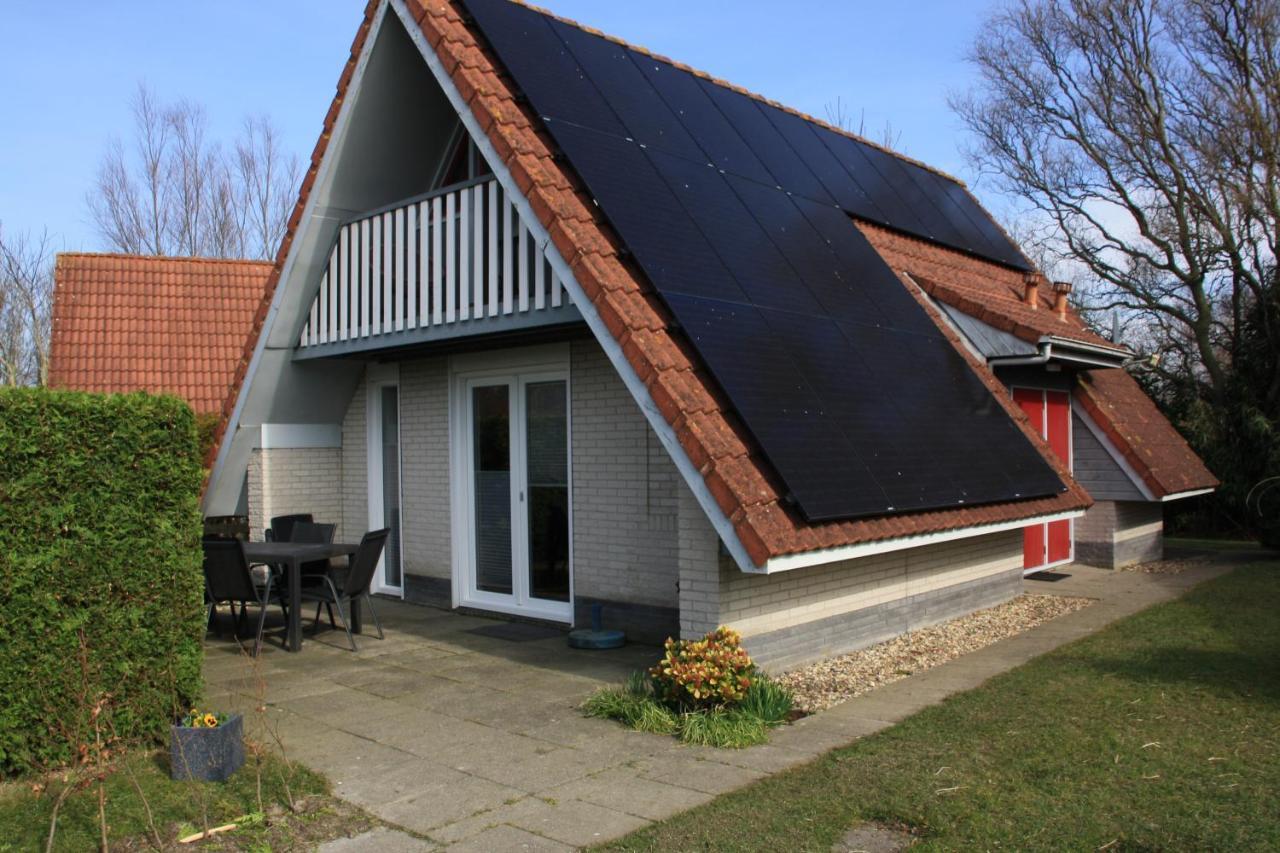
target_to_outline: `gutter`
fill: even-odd
[[[1039,354],[1032,356],[995,357],[988,359],[988,364],[993,368],[1011,366],[1038,366],[1047,364],[1053,357],[1053,343],[1042,339],[1039,345]]]
[[[988,359],[988,364],[993,368],[1016,366],[1043,366],[1051,361],[1070,362],[1089,365],[1100,368],[1122,368],[1126,360],[1133,355],[1129,350],[1115,349],[1053,336],[1044,336],[1037,344],[1039,351],[1037,355],[1027,356],[993,357]]]
[[[753,573],[772,574],[913,548],[1018,529],[1041,523],[1078,518],[1084,515],[1085,509],[1078,509],[989,524],[958,528],[927,534],[922,534],[791,554],[770,558],[765,565]]]

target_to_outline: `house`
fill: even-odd
[[[1090,332],[959,182],[936,170],[642,49],[508,0],[375,0],[368,5],[239,364],[204,507],[209,515],[231,514],[245,493],[254,531],[276,514],[304,511],[338,523],[345,539],[384,525],[393,532],[374,590],[416,602],[572,625],[601,603],[608,624],[649,640],[734,625],[757,660],[779,668],[859,646],[1013,597],[1025,572],[1080,558],[1106,566],[1159,555],[1162,503],[1212,489],[1217,483],[1123,369],[1132,354]]]
[[[172,393],[186,400],[199,415],[219,415],[234,394],[236,369],[273,266],[267,262],[104,254],[60,253],[56,261],[49,385],[85,391]]]

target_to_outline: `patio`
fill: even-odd
[[[499,847],[529,841],[544,850],[549,838],[572,847],[604,840],[693,806],[764,775],[780,757],[788,764],[812,757],[807,751],[724,754],[682,746],[670,738],[629,732],[611,721],[584,719],[575,708],[597,687],[615,683],[657,659],[657,647],[636,644],[605,653],[569,649],[562,632],[544,627],[447,612],[380,599],[375,603],[387,637],[379,642],[368,621],[356,654],[348,649],[341,629],[306,637],[300,654],[287,653],[275,642],[266,644],[257,661],[243,654],[232,640],[211,637],[206,645],[206,704],[245,712],[247,732],[260,739],[278,735],[289,757],[330,776],[336,793],[386,821],[447,844],[473,839],[502,823]],[[265,696],[265,711],[257,715],[255,696]]]
[[[447,612],[380,599],[376,603],[387,639],[364,634],[357,654],[348,650],[341,630],[308,636],[299,655],[268,643],[259,659],[248,658],[229,640],[210,639],[206,646],[207,704],[246,712],[247,732],[262,739],[268,726],[283,742],[288,756],[330,776],[336,794],[382,819],[454,849],[565,849],[601,842],[698,805],[766,775],[806,762],[834,748],[885,728],[927,706],[1157,602],[1168,600],[1229,567],[1222,561],[1170,576],[1071,567],[1069,579],[1053,584],[1025,582],[1029,592],[1093,597],[1096,604],[780,729],[766,745],[735,751],[685,746],[668,737],[631,732],[612,722],[585,718],[575,708],[598,686],[616,683],[657,658],[656,647],[635,644],[608,653],[569,650],[562,633],[538,626]],[[254,714],[254,695],[266,696],[264,713]]]

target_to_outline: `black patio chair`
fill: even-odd
[[[310,513],[295,514],[278,516],[271,519],[270,527],[274,541],[286,542],[293,541],[292,534],[295,525],[299,523],[314,523],[314,516]]]
[[[301,591],[303,600],[317,602],[315,626],[318,630],[321,604],[336,605],[353,651],[358,651],[349,623],[351,605],[360,600],[367,606],[377,628],[379,639],[385,638],[372,603],[370,585],[389,535],[389,529],[382,529],[365,534],[356,553],[352,556],[346,576],[337,582],[328,574],[324,575],[321,583],[304,586]],[[344,600],[347,604],[347,610],[342,609]]]
[[[329,544],[333,542],[336,530],[336,524],[308,522],[295,522],[291,532],[291,541],[297,543]],[[337,566],[332,560],[321,560],[304,563],[299,566],[303,585],[318,583],[320,578],[332,574],[336,569],[345,568],[345,563]],[[331,603],[327,608],[331,626],[336,627]]]
[[[255,584],[242,542],[205,540],[203,544],[204,552],[204,571],[210,624],[214,624],[218,604],[229,603],[235,620],[235,603],[241,604],[241,612],[237,621],[242,624],[250,602],[257,605],[260,610],[252,655],[257,656],[261,646],[267,608],[273,602],[285,608],[283,600],[273,585],[273,575],[268,573],[265,585],[261,587]]]

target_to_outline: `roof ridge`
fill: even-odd
[[[212,264],[237,264],[260,265],[270,268],[274,266],[274,261],[258,259],[228,258],[199,256],[156,255],[131,253],[95,252],[60,252],[56,254],[56,259],[60,261],[64,258],[94,258],[147,261],[152,262],[178,262]]]
[[[948,172],[822,119],[699,69],[573,19],[555,13],[548,9],[523,0],[508,0],[511,2],[558,21],[625,47],[703,79],[716,85],[778,109],[846,137],[869,146],[905,162],[929,171],[968,189],[966,182]]]

